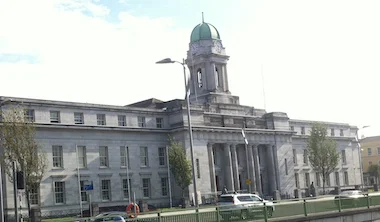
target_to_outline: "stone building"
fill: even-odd
[[[124,106],[105,105],[6,97],[0,97],[1,109],[5,110],[15,104],[22,104],[26,111],[26,118],[34,122],[37,128],[36,138],[48,155],[49,166],[39,191],[31,194],[32,204],[41,203],[42,211],[63,212],[70,209],[78,211],[80,198],[84,208],[88,208],[88,196],[83,188],[86,181],[92,181],[94,189],[91,193],[92,202],[102,206],[125,205],[129,200],[129,195],[135,194],[137,200],[144,200],[150,204],[160,206],[169,204],[169,184],[167,167],[166,150],[169,134],[182,143],[190,158],[187,116],[185,102],[181,100],[161,101],[157,99],[151,99]],[[321,181],[309,164],[305,150],[312,121],[291,119],[283,112],[268,113],[264,110],[253,107],[240,105],[238,96],[232,94],[229,89],[227,64],[229,58],[223,45],[218,30],[210,24],[203,22],[192,30],[186,62],[191,74],[190,89],[191,113],[194,141],[195,174],[199,196],[205,197],[210,194],[214,194],[226,186],[228,190],[246,190],[255,191],[268,198],[276,191],[283,197],[293,197],[295,189],[304,190],[313,181],[317,188],[321,186]],[[337,141],[339,151],[342,155],[341,162],[327,182],[327,187],[344,186],[349,187],[360,183],[360,163],[358,155],[358,147],[355,139],[357,128],[345,123],[327,123],[330,135]],[[12,185],[3,173],[3,198],[6,212],[12,214],[13,202],[13,192]],[[171,184],[174,205],[178,203],[181,194],[172,177]],[[193,186],[189,185],[189,196],[193,196]],[[248,145],[241,134],[243,127]],[[128,191],[128,178],[131,183]],[[78,165],[80,178],[78,183]],[[199,198],[204,204],[205,198]]]

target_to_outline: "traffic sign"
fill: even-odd
[[[93,183],[91,182],[89,183],[84,185],[84,189],[85,191],[89,191],[93,190]]]

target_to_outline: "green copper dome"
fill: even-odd
[[[220,36],[218,30],[212,25],[208,23],[202,22],[202,23],[196,26],[193,30],[191,34],[191,42],[196,42],[200,40],[209,40],[216,39],[220,40]]]

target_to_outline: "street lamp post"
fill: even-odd
[[[170,58],[166,58],[155,63],[160,64],[177,63],[182,65],[183,67],[184,80],[185,84],[185,88],[187,107],[188,128],[189,133],[190,147],[191,156],[192,170],[193,189],[194,191],[194,206],[198,208],[198,199],[196,182],[195,171],[194,155],[193,144],[193,139],[191,121],[190,106],[188,88],[189,87],[186,82],[186,72],[185,59],[181,62],[171,60]]]
[[[364,186],[363,171],[362,153],[360,141],[358,133],[359,130],[370,127],[371,126],[364,126],[360,128],[356,131],[356,139],[359,149],[358,148],[359,158],[360,170],[361,186],[362,190],[364,190]]]

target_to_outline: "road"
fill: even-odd
[[[163,212],[162,211],[161,216],[171,216],[187,214],[191,214],[196,212],[196,210],[194,209],[190,209],[188,210],[182,210],[167,212]],[[307,202],[314,202],[323,201],[334,200],[334,196],[321,196],[314,199],[307,199]],[[275,206],[278,205],[283,205],[296,204],[301,202],[299,201],[295,201],[294,199],[292,200],[284,200],[275,204]],[[144,214],[137,216],[140,218],[148,218],[157,217],[159,213],[151,213],[149,214]],[[208,208],[201,208],[200,207],[199,212],[212,212],[216,211],[216,207],[210,207]],[[380,192],[375,192],[367,194],[370,196],[380,196]]]

